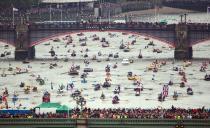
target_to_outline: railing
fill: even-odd
[[[55,128],[53,127],[60,128],[82,128],[80,127],[87,128],[129,128],[133,127],[150,128],[173,128],[177,126],[179,128],[178,126],[183,126],[183,128],[209,128],[210,126],[210,119],[203,119],[181,120],[161,119],[65,119],[56,119],[52,118],[54,119],[0,119],[0,128],[25,128],[23,127],[32,128]]]
[[[33,24],[29,25],[29,29],[32,30],[55,30],[53,29],[60,30],[58,29],[65,30],[67,29],[72,30],[76,29],[78,30],[82,30],[99,29],[114,29],[125,30],[132,29],[130,30],[137,29],[155,30],[169,30],[174,31],[175,29],[175,24],[169,25],[160,24],[146,23],[142,22],[124,23],[110,23],[110,24],[107,22],[100,23],[97,22],[93,23],[60,23],[38,24]]]

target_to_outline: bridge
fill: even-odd
[[[210,39],[210,24],[188,23],[182,21],[178,24],[171,24],[167,25],[159,23],[130,22],[126,23],[111,23],[105,22],[101,23],[97,22],[87,23],[82,23],[78,22],[72,23],[61,23],[63,22],[57,23],[35,23],[27,24],[23,21],[15,26],[7,25],[0,25],[0,41],[15,46],[15,60],[34,59],[35,57],[35,46],[41,43],[46,40],[62,35],[70,34],[74,32],[93,31],[118,31],[137,34],[157,39],[170,45],[175,48],[174,57],[176,59],[192,59],[193,55],[193,51],[192,46],[196,44]]]

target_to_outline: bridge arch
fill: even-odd
[[[198,45],[199,44],[206,43],[206,41],[210,41],[210,37],[208,38],[196,41],[191,43],[190,46]]]
[[[0,39],[0,43],[1,43],[15,47],[15,44],[12,42],[10,42],[6,40]]]
[[[126,30],[107,30],[103,31],[95,30],[75,30],[77,31],[73,31],[61,33],[52,35],[48,37],[37,40],[38,41],[31,42],[29,47],[35,46],[51,39],[61,36],[69,35],[82,32],[121,32],[130,34],[142,36],[147,37],[160,41],[162,43],[169,45],[171,47],[175,47],[174,44],[174,42],[171,42],[157,37],[149,34],[142,33]]]

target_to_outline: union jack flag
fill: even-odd
[[[162,93],[165,98],[166,96],[167,98],[169,89],[168,85],[164,85],[163,87],[163,91],[162,92],[164,93]]]

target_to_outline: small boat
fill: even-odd
[[[149,40],[149,37],[145,37],[144,40]]]
[[[162,102],[165,101],[165,95],[164,97],[162,93],[161,93],[159,94],[158,95],[158,101]]]
[[[101,42],[106,42],[106,40],[107,39],[103,38],[102,37]]]
[[[60,39],[58,38],[53,39],[54,42],[60,42]]]
[[[43,96],[42,98],[42,102],[46,103],[49,102],[50,102],[50,93],[46,91]]]
[[[209,81],[210,81],[210,75],[208,75],[206,74],[204,78],[204,80]]]
[[[68,74],[71,75],[79,75],[79,72],[76,70],[70,70]]]
[[[103,44],[102,42],[102,47],[109,47],[109,43],[108,42],[104,42]]]
[[[107,81],[105,81],[102,86],[104,88],[106,88],[111,87],[111,83]]]
[[[85,35],[81,32],[82,33],[78,33],[77,36],[81,36]]]
[[[126,52],[130,52],[130,48],[128,47],[126,47],[126,49],[125,47],[123,51]]]
[[[188,87],[190,88],[187,88],[187,94],[189,95],[193,95],[193,91],[192,88]]]
[[[100,84],[96,84],[94,87],[95,92],[96,91],[100,90],[101,86]]]
[[[74,98],[77,97],[81,95],[81,91],[77,90],[76,90],[70,95]]]
[[[153,40],[152,42],[151,40],[148,44],[148,45],[153,46],[154,46]]]
[[[80,45],[81,46],[87,46],[87,43],[86,42],[82,42]]]
[[[84,70],[82,71],[87,72],[93,72],[93,68],[84,68]]]
[[[175,100],[179,99],[178,98],[178,94],[175,90],[173,96],[174,101]]]
[[[105,99],[105,95],[102,93],[100,97],[100,99],[103,99],[101,100]]]
[[[114,96],[112,100],[112,104],[118,104],[120,100],[118,97],[119,96]]]
[[[141,49],[138,56],[139,59],[143,58],[141,51]]]
[[[129,59],[123,59],[122,63],[121,61],[122,65],[129,65],[130,63]]]
[[[28,59],[25,59],[23,62],[23,64],[27,64],[30,63]]]
[[[124,49],[126,47],[122,42],[119,48],[120,49]]]
[[[113,57],[115,58],[119,58],[119,57],[118,53],[115,53]]]

